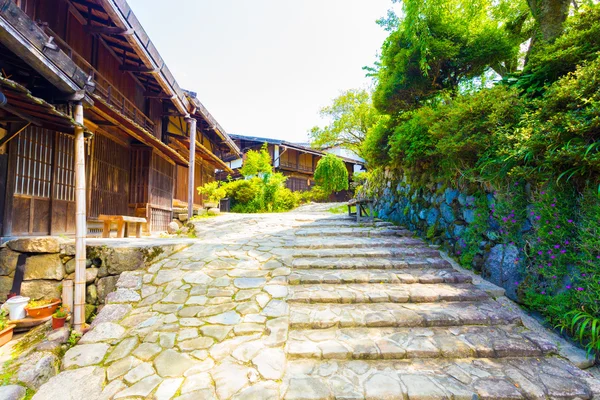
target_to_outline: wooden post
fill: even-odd
[[[71,280],[64,280],[62,283],[63,287],[62,300],[62,304],[69,309],[69,313],[73,311],[73,281]]]
[[[195,189],[194,185],[195,171],[195,159],[196,125],[196,119],[190,118],[185,121],[188,123],[190,143],[189,169],[188,182],[188,221],[192,218],[193,214],[194,194]]]
[[[75,190],[76,212],[76,242],[74,296],[74,306],[73,311],[74,329],[81,331],[82,326],[85,322],[85,315],[86,279],[85,275],[86,261],[86,206],[85,155],[84,132],[82,127],[84,122],[83,113],[83,106],[81,102],[75,104],[75,121],[82,126],[75,127]]]

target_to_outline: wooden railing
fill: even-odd
[[[286,161],[280,161],[280,167],[297,170],[298,171],[311,173],[314,172],[312,166],[307,166],[290,162]]]
[[[62,39],[48,27],[46,25],[42,25],[47,34],[54,38],[53,40],[60,48],[64,52],[81,68],[91,76],[95,84],[94,94],[100,97],[119,112],[147,130],[152,133],[154,129],[154,123],[131,101],[123,94],[107,79],[93,67],[80,55],[75,51]]]

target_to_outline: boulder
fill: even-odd
[[[33,397],[32,400],[54,400],[58,399],[69,400],[92,399],[100,399],[105,380],[105,370],[100,367],[93,367],[91,366],[62,372],[43,385]]]
[[[98,300],[98,296],[97,289],[95,285],[88,285],[86,289],[86,303],[89,304],[96,304]]]
[[[116,276],[109,276],[99,279],[97,285],[97,293],[99,303],[104,303],[107,295],[112,292],[116,289],[116,284],[120,276],[114,275]]]
[[[51,378],[58,374],[59,370],[59,360],[55,354],[44,352],[35,352],[26,358],[21,365],[18,371],[17,377],[19,381],[23,383],[33,390],[36,390]]]
[[[8,247],[13,250],[18,252],[33,253],[59,253],[61,249],[59,239],[55,237],[33,237],[29,238],[23,238],[17,239],[7,242]]]
[[[21,288],[21,295],[24,296],[29,297],[33,300],[60,298],[61,294],[60,287],[62,282],[51,280],[33,280],[29,281],[23,281]]]
[[[17,385],[9,385],[0,387],[0,399],[7,400],[21,400],[25,397],[26,393],[26,389],[24,387]]]
[[[431,226],[435,225],[438,219],[439,215],[439,211],[435,208],[432,208],[428,211],[426,221],[429,226]]]
[[[520,270],[520,263],[518,262],[519,254],[518,248],[514,245],[498,244],[491,249],[485,261],[483,271],[483,276],[488,279],[493,283],[502,287],[506,290],[506,295],[513,300],[518,300],[517,295],[517,288],[522,278]]]
[[[458,190],[447,188],[444,193],[444,196],[446,204],[451,205],[454,200],[458,198],[459,194]]]
[[[455,220],[455,216],[452,207],[445,203],[442,203],[440,207],[440,211],[443,219],[449,224],[454,222]]]
[[[70,274],[75,272],[76,264],[75,258],[71,258],[64,264],[65,266],[65,272],[68,274]]]
[[[172,221],[174,222],[169,223],[167,227],[167,232],[170,234],[175,234],[180,230],[183,225],[181,222],[177,221]]]
[[[12,251],[9,247],[5,247],[0,249],[0,276],[7,276],[12,275],[16,268],[19,254],[20,253]]]
[[[220,213],[220,209],[215,207],[213,208],[208,209],[208,215],[219,215]]]
[[[62,280],[64,277],[64,267],[58,254],[45,254],[43,255],[35,255],[28,257],[25,263],[24,281],[45,279],[52,280]]]
[[[144,266],[144,258],[143,254],[139,249],[133,248],[113,248],[106,260],[109,274],[114,275],[119,274],[125,271],[132,271],[142,269]]]

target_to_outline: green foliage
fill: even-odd
[[[231,210],[234,212],[245,213],[275,212],[287,211],[298,206],[300,199],[300,195],[291,191],[285,187],[286,177],[279,173],[269,173],[259,177],[255,177],[245,180],[232,181],[224,184],[223,186],[232,202]]]
[[[391,160],[388,154],[389,152],[389,138],[391,134],[393,124],[391,118],[388,116],[383,116],[368,132],[364,142],[360,154],[368,161],[370,168],[387,165]]]
[[[325,192],[330,194],[334,192],[338,192],[342,190],[347,190],[349,186],[349,182],[348,171],[345,164],[342,159],[333,154],[327,154],[321,158],[317,164],[314,175],[314,178],[318,186],[322,188]]]
[[[1,310],[0,313],[0,331],[5,330],[8,325],[8,318],[7,313],[5,310]]]
[[[532,102],[532,109],[523,122],[523,135],[525,139],[521,145],[522,149],[517,155],[526,168],[524,173],[529,174],[533,172],[541,174],[548,179],[552,178],[564,181],[574,180],[582,186],[589,180],[597,180],[600,173],[600,57],[585,63],[574,72],[563,77],[550,86],[544,96]]]
[[[270,155],[268,151],[268,146],[265,142],[259,151],[250,150],[246,153],[243,165],[240,171],[243,176],[248,177],[256,176],[260,174],[265,174],[273,172],[272,165],[272,161]]]
[[[373,96],[374,105],[379,111],[392,115],[402,110],[409,110],[422,105],[435,98],[442,96],[446,92],[452,95],[458,90],[460,84],[472,79],[481,77],[491,68],[495,68],[496,72],[502,74],[516,69],[519,45],[522,41],[519,35],[514,35],[507,27],[515,27],[508,23],[506,14],[493,0],[439,0],[428,2],[417,0],[407,0],[402,2],[403,8],[403,16],[396,30],[387,38],[382,47],[381,66],[377,74],[378,85]],[[523,8],[524,2],[518,2]]]
[[[310,190],[302,192],[300,195],[301,202],[324,202],[328,200],[331,194],[331,193],[326,191],[321,187],[315,184]]]
[[[241,172],[250,179],[232,181],[222,184],[223,189],[232,202],[231,208],[232,212],[247,213],[278,212],[287,211],[298,206],[301,195],[291,192],[285,185],[286,178],[282,173],[272,173],[271,160],[266,144],[258,151],[248,151]]]
[[[343,92],[341,95],[334,99],[332,105],[322,108],[320,111],[321,116],[330,120],[330,124],[322,128],[317,126],[313,127],[309,134],[311,141],[311,145],[316,148],[322,148],[340,145],[356,152],[360,153],[363,142],[369,129],[376,124],[381,117],[371,103],[370,94],[368,91],[360,89],[353,89]]]
[[[541,45],[531,56],[522,73],[508,79],[529,95],[536,96],[542,94],[545,88],[567,74],[575,71],[577,66],[586,61],[591,61],[597,58],[600,51],[600,5],[583,6],[582,10],[566,22],[563,35],[553,42]]]
[[[362,193],[374,198],[385,192],[390,175],[404,176],[411,187],[409,197],[431,184],[440,182],[474,193],[474,203],[464,206],[473,212],[474,220],[457,230],[453,251],[464,266],[482,266],[484,253],[496,244],[513,244],[519,251],[518,265],[524,277],[522,282],[516,282],[518,295],[526,306],[540,312],[553,324],[562,328],[587,346],[589,351],[600,353],[600,225],[600,38],[600,5],[583,6],[567,20],[564,33],[553,42],[537,43],[522,74],[516,73],[497,83],[487,80],[492,69],[500,75],[515,72],[521,43],[534,34],[532,19],[524,2],[496,2],[480,0],[436,0],[428,2],[405,0],[401,19],[390,14],[384,22],[391,33],[384,44],[373,102],[380,112],[387,113],[368,132],[361,151],[370,168],[368,181],[362,186]],[[439,235],[438,226],[427,226],[423,233],[434,240]],[[412,207],[406,206],[403,214],[409,215]],[[493,203],[485,196],[493,191]]]
[[[222,187],[220,182],[215,181],[204,184],[203,186],[197,188],[198,192],[208,198],[209,202],[219,203],[221,199],[226,198],[226,190]]]

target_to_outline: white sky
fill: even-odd
[[[312,126],[325,123],[319,118],[318,110],[329,103],[343,90],[360,87],[367,87],[370,83],[361,67],[373,64],[386,34],[374,21],[383,16],[392,5],[391,0],[170,0],[128,0],[131,6],[181,87],[198,93],[198,97],[228,133],[278,138],[296,142],[307,140],[307,132]]]

